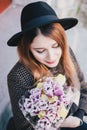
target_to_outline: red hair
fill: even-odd
[[[44,65],[40,63],[34,58],[29,49],[29,46],[32,42],[36,35],[37,36],[38,34],[38,29],[39,29],[41,33],[45,36],[47,36],[55,40],[60,46],[62,50],[62,56],[60,60],[62,64],[62,68],[64,69],[65,74],[69,81],[69,82],[73,84],[73,86],[75,86],[79,87],[79,82],[75,67],[72,61],[70,53],[68,43],[67,45],[67,40],[65,32],[62,26],[58,23],[54,23],[52,24],[46,25],[37,29],[33,30],[29,33],[25,34],[26,35],[22,38],[21,42],[18,47],[18,52],[20,59],[20,61],[28,67],[31,72],[34,76],[35,80],[37,80],[45,75],[47,75],[49,72],[48,68]]]

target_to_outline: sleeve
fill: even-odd
[[[74,114],[73,116],[75,116],[81,119],[82,121],[83,119],[83,117],[85,113],[84,110],[80,109],[78,109]]]
[[[81,87],[81,92],[80,90],[81,93],[79,105],[79,110],[78,108],[77,112],[73,115],[78,117],[82,119],[83,119],[84,114],[86,114],[87,112],[87,82],[85,82],[84,76],[77,61],[73,52],[71,48],[70,47],[70,52],[72,60],[76,68],[76,69],[80,83]],[[83,106],[84,106],[84,107],[83,108]]]
[[[14,118],[15,126],[17,130],[33,130],[32,126],[29,124],[29,123],[24,117],[19,107],[19,106],[18,102],[21,97],[26,91],[27,89],[28,91],[29,87],[33,85],[34,81],[33,77],[29,71],[30,70],[28,70],[25,68],[16,68],[15,70],[15,68],[8,74],[7,78],[8,86],[9,94],[11,102],[13,114]]]

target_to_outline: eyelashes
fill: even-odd
[[[40,53],[44,53],[47,49],[42,48],[38,48],[37,50],[36,48],[36,52],[42,54]],[[52,48],[54,49],[59,48],[59,44],[57,43],[53,45]]]
[[[37,50],[38,53],[42,53],[46,50]]]

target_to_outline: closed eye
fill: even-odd
[[[60,44],[56,43],[51,47],[54,48],[58,48],[60,46],[58,45]]]
[[[44,49],[39,49],[41,50],[35,50],[39,53],[42,53],[46,50]]]

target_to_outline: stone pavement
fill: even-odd
[[[20,28],[19,23],[20,25],[20,18],[19,18],[22,7],[22,6],[12,4],[12,5],[8,7],[6,11],[3,12],[0,16],[0,130],[5,130],[5,124],[6,124],[8,119],[10,115],[9,110],[10,109],[8,104],[9,102],[9,98],[7,86],[7,75],[10,70],[12,67],[16,62],[18,58],[17,56],[16,49],[15,47],[12,48],[7,46],[7,41],[11,36],[17,32],[19,32]],[[87,80],[87,46],[87,29],[83,28],[80,22],[75,28],[71,29],[66,32],[67,34],[68,40],[71,47],[74,51],[75,53],[82,70],[84,73],[86,80]],[[5,107],[6,109],[5,113],[4,114]]]

